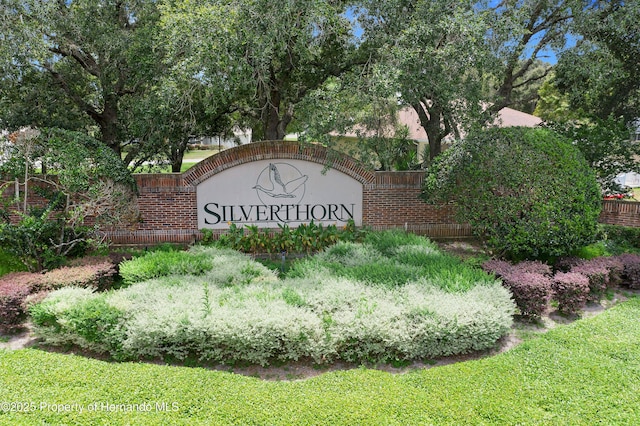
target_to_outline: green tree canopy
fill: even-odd
[[[573,108],[580,109],[589,115],[604,119],[610,116],[623,117],[630,122],[640,117],[640,68],[638,61],[640,54],[640,2],[620,1],[594,2],[591,8],[579,9],[575,21],[576,32],[582,36],[577,45],[561,56],[557,65],[555,84],[563,94],[567,94]]]
[[[154,49],[153,39],[159,17],[156,1],[73,0],[69,1],[5,0],[1,5],[3,41],[0,51],[2,80],[9,83],[0,90],[2,123],[13,128],[24,126],[62,127],[73,130],[81,129],[96,136],[119,155],[124,144],[135,145],[141,140],[127,133],[127,124],[123,119],[122,110],[128,100],[145,92],[156,77],[161,74],[161,50]],[[135,156],[137,148],[133,146],[130,157]],[[93,124],[94,129],[85,129],[88,122]]]
[[[602,119],[596,118],[556,122],[549,125],[552,129],[568,138],[583,154],[588,163],[596,173],[597,179],[602,189],[606,192],[613,193],[621,191],[620,185],[614,180],[617,176],[623,173],[633,172],[640,173],[640,164],[637,160],[640,155],[640,145],[631,139],[632,130],[625,120],[612,118]]]
[[[440,152],[443,139],[450,134],[458,135],[463,127],[474,121],[471,117],[480,115],[482,107],[480,102],[482,86],[480,76],[492,58],[484,37],[487,30],[486,14],[478,12],[473,1],[454,2],[446,1],[406,1],[390,2],[374,0],[362,1],[358,19],[363,25],[365,43],[378,47],[378,60],[388,68],[397,70],[396,74],[389,74],[395,79],[391,85],[393,91],[388,97],[398,93],[402,104],[412,107],[416,112],[429,140],[430,158],[435,158]]]
[[[253,128],[253,139],[283,139],[294,116],[297,105],[313,90],[321,86],[329,77],[340,75],[361,60],[352,32],[352,22],[344,15],[346,2],[325,0],[312,2],[300,0],[277,2],[266,0],[236,1],[219,1],[211,0],[195,5],[191,1],[181,0],[163,8],[163,23],[171,38],[169,49],[171,60],[176,64],[174,71],[188,78],[196,78],[210,87],[222,103],[231,102]]]

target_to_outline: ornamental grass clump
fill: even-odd
[[[296,262],[286,276],[293,278],[308,277],[326,274],[347,278],[389,288],[401,286],[416,280],[425,279],[433,285],[449,291],[465,291],[480,283],[490,282],[491,278],[481,270],[471,267],[454,257],[443,253],[430,240],[401,231],[394,230],[368,234],[362,244],[342,242],[327,248],[312,258]]]
[[[560,271],[554,275],[552,286],[555,298],[558,302],[558,309],[562,314],[569,315],[574,315],[579,313],[585,306],[588,298],[589,290],[589,278],[582,274],[573,272],[564,273]]]

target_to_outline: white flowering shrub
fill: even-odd
[[[507,290],[491,279],[480,281],[466,291],[450,291],[432,283],[429,278],[418,279],[401,286],[386,287],[326,273],[279,280],[274,273],[246,256],[213,248],[197,248],[197,253],[208,253],[214,268],[199,276],[169,276],[137,283],[119,290],[99,294],[80,289],[65,289],[55,292],[32,310],[33,318],[44,341],[55,343],[71,343],[110,353],[115,359],[176,358],[197,357],[201,361],[221,363],[241,362],[265,365],[275,360],[311,359],[318,364],[340,360],[355,362],[382,362],[431,358],[491,348],[510,328],[515,307]],[[370,255],[355,245],[346,244],[336,250],[352,251],[360,259]],[[397,249],[410,254],[415,248]],[[91,327],[91,320],[100,327]]]

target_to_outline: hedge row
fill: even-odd
[[[610,257],[600,257],[588,260],[571,257],[559,259],[555,266],[555,274],[548,265],[538,262],[522,262],[515,265],[501,260],[491,260],[483,264],[483,269],[496,275],[511,292],[522,316],[531,319],[538,319],[547,308],[550,300],[555,299],[558,303],[558,310],[565,314],[577,314],[583,309],[588,301],[597,302],[601,300],[607,288],[622,285],[632,288],[640,288],[640,254],[624,254]]]
[[[87,289],[67,288],[51,293],[48,298],[30,310],[38,335],[51,344],[72,344],[109,354],[116,359],[164,358],[183,359],[193,357],[206,362],[267,364],[275,360],[285,361],[308,358],[317,363],[327,363],[337,360],[356,362],[386,362],[437,357],[491,348],[509,330],[515,308],[508,291],[486,275],[474,286],[467,284],[464,290],[451,291],[444,286],[437,286],[428,277],[389,287],[334,275],[326,269],[310,270],[295,278],[280,281],[273,271],[237,252],[196,246],[187,255],[208,255],[212,269],[200,275],[173,275],[137,283],[113,292],[96,294]],[[413,257],[415,251],[394,243],[388,246],[389,254]],[[344,246],[346,256],[353,247]]]

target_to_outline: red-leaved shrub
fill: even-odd
[[[528,319],[538,319],[547,308],[552,293],[551,286],[551,279],[545,275],[537,273],[528,272],[524,272],[516,268],[502,276],[503,283],[512,293],[516,304],[519,309],[522,316]]]
[[[81,262],[76,266],[65,267],[49,271],[43,274],[39,273],[20,272],[8,274],[0,277],[0,328],[10,329],[19,325],[27,308],[26,298],[32,293],[40,293],[37,297],[42,298],[47,291],[69,286],[91,287],[97,290],[104,290],[110,288],[117,273],[116,266],[105,257],[96,263],[92,261]]]
[[[513,266],[512,264],[503,260],[493,259],[483,263],[481,267],[485,272],[492,273],[499,278],[504,276],[508,274],[512,270]]]
[[[624,264],[616,257],[598,257],[590,260],[589,262],[605,268],[608,270],[609,277],[608,282],[608,286],[611,287],[619,286],[622,281],[622,277],[624,269]]]
[[[559,272],[554,275],[553,282],[553,289],[555,297],[558,302],[558,310],[564,314],[577,314],[585,307],[589,290],[589,280],[586,276],[579,273],[571,272],[565,273]]]
[[[554,265],[554,270],[562,272],[568,272],[575,266],[581,264],[585,260],[575,256],[565,256],[557,259]]]
[[[115,276],[117,272],[115,265],[108,261],[103,261],[102,263],[88,264],[80,266],[63,267],[58,269],[52,270],[43,275],[43,289],[56,289],[69,286],[92,287],[98,290],[103,290],[111,287]]]
[[[39,289],[43,284],[43,279],[44,275],[40,273],[22,272],[13,272],[0,277],[0,286],[8,285],[12,286],[25,287],[32,291]]]
[[[609,270],[600,262],[595,262],[596,259],[589,260],[575,266],[571,270],[572,273],[577,273],[587,277],[589,291],[587,300],[593,302],[598,302],[602,297],[609,284]]]
[[[539,261],[522,261],[513,266],[518,271],[523,272],[536,273],[548,276],[552,276],[552,271],[551,267],[547,264]]]
[[[25,313],[23,306],[24,301],[31,291],[31,286],[18,281],[3,280],[0,284],[0,329],[5,330],[10,330],[20,325]]]
[[[623,264],[622,284],[627,286],[633,289],[640,289],[640,255],[634,254],[625,253],[614,257]]]

